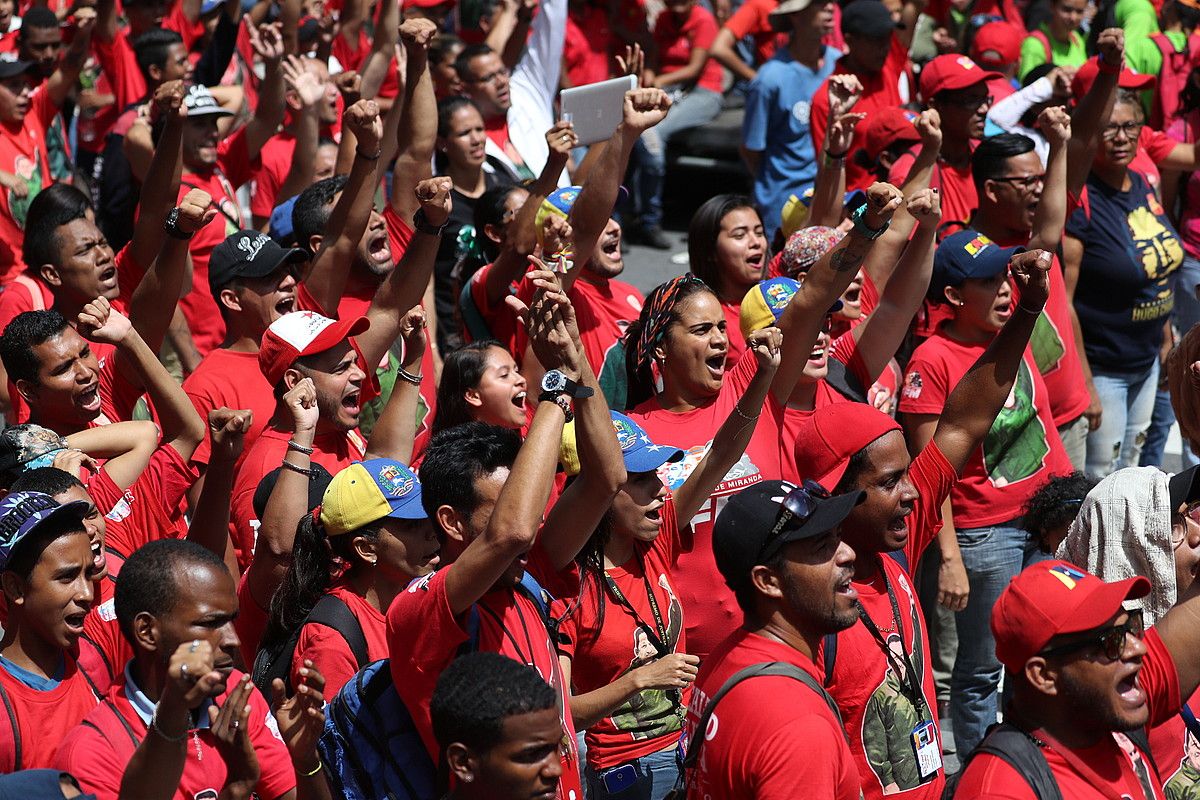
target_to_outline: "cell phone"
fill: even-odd
[[[637,770],[633,764],[626,764],[600,773],[600,777],[607,793],[614,794],[625,790],[635,785],[637,781]]]

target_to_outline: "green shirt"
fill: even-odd
[[[1050,62],[1057,66],[1081,67],[1088,58],[1084,38],[1076,32],[1072,32],[1069,42],[1062,42],[1051,35],[1047,23],[1039,25],[1039,30],[1045,35],[1050,47]],[[1047,62],[1046,49],[1041,39],[1035,36],[1027,36],[1022,43],[1018,74],[1021,79],[1032,69]]]
[[[1163,66],[1163,57],[1162,52],[1154,40],[1147,36],[1131,41],[1127,38],[1126,45],[1126,57],[1128,65],[1137,73],[1159,76]],[[1178,52],[1185,47],[1187,36],[1181,31],[1168,31],[1164,33]]]
[[[1160,32],[1157,16],[1154,7],[1149,0],[1118,0],[1114,8],[1115,25],[1124,29],[1127,55],[1131,44]]]

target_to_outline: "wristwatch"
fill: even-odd
[[[195,234],[182,231],[178,226],[178,222],[180,214],[180,207],[175,207],[170,210],[164,221],[164,230],[168,236],[180,240],[191,240]]]
[[[448,220],[439,226],[433,224],[428,221],[425,212],[424,208],[419,208],[415,213],[413,217],[413,229],[418,232],[424,233],[428,235],[441,236],[448,223]]]
[[[593,395],[593,390],[570,379],[560,370],[554,369],[546,372],[543,376],[541,382],[542,391],[538,398],[539,402],[544,401],[556,402],[559,395],[565,395],[573,399],[587,398]]]
[[[865,204],[857,207],[851,214],[850,217],[857,232],[870,240],[876,240],[885,233],[890,227],[890,221],[885,221],[882,227],[878,229],[869,228],[864,219],[867,211],[867,205]]]

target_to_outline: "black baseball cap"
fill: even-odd
[[[312,473],[309,480],[307,512],[311,512],[322,503],[324,494],[333,477],[323,466],[314,462],[310,466]],[[278,467],[265,475],[260,481],[253,495],[252,506],[256,517],[261,520],[265,512],[266,506],[273,491],[277,481],[284,467]]]
[[[1168,482],[1171,511],[1173,514],[1181,505],[1190,504],[1200,499],[1200,467],[1194,466],[1170,477]]]
[[[18,59],[15,54],[5,53],[7,54],[0,54],[0,80],[5,80],[25,73],[33,66],[32,62]]]
[[[813,510],[806,518],[789,520],[772,540],[771,532],[786,511],[784,501],[797,485],[785,481],[772,480],[756,483],[732,496],[718,515],[714,525],[713,547],[716,564],[727,584],[735,589],[748,583],[752,567],[761,563],[759,556],[769,539],[780,545],[822,535],[838,526],[865,497],[865,492],[859,491],[828,497],[813,497]]]
[[[891,13],[880,0],[854,0],[842,10],[841,27],[843,35],[848,34],[874,39],[888,38],[899,25],[893,19]]]
[[[268,235],[255,230],[240,230],[215,247],[211,255],[209,265],[209,282],[210,290],[214,296],[231,281],[237,278],[260,278],[269,275],[282,265],[301,263],[309,258],[305,251],[294,248],[283,248]]]

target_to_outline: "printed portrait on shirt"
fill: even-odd
[[[912,635],[905,642],[903,630],[882,633],[892,654],[883,678],[867,701],[862,722],[862,742],[867,761],[885,795],[912,789],[932,779],[932,775],[921,781],[912,735],[917,726],[932,719],[930,702],[924,691],[922,643],[916,632],[921,629],[915,605],[909,602]],[[910,694],[914,686],[922,699],[920,710],[914,706]],[[911,588],[901,575],[900,588],[911,596]]]
[[[1189,731],[1185,731],[1184,756],[1163,787],[1166,800],[1200,800],[1200,742]]]
[[[7,198],[10,211],[13,218],[19,226],[23,229],[30,204],[35,196],[43,187],[41,163],[36,150],[35,157],[31,159],[23,155],[17,155],[14,161],[14,175],[24,183],[28,188],[24,197],[18,196],[9,188]]]
[[[677,690],[648,689],[636,694],[613,712],[611,719],[615,727],[636,741],[656,738],[681,729],[680,696]],[[634,625],[631,643],[631,661],[626,673],[656,660],[659,656],[654,640],[658,631],[651,631],[645,624]],[[682,627],[682,608],[665,574],[660,574],[656,583],[667,593],[669,600],[665,619],[668,646],[673,653]]]
[[[1040,471],[1050,450],[1046,439],[1047,433],[1036,407],[1034,381],[1028,365],[1022,360],[1010,394],[985,438],[983,445],[983,463],[990,480],[998,488],[1032,477]]]
[[[1129,212],[1127,218],[1131,240],[1136,251],[1135,261],[1140,261],[1147,277],[1154,279],[1164,278],[1179,267],[1184,257],[1182,245],[1177,235],[1163,224],[1159,216],[1163,210],[1151,192],[1147,197],[1149,207],[1140,207]]]

